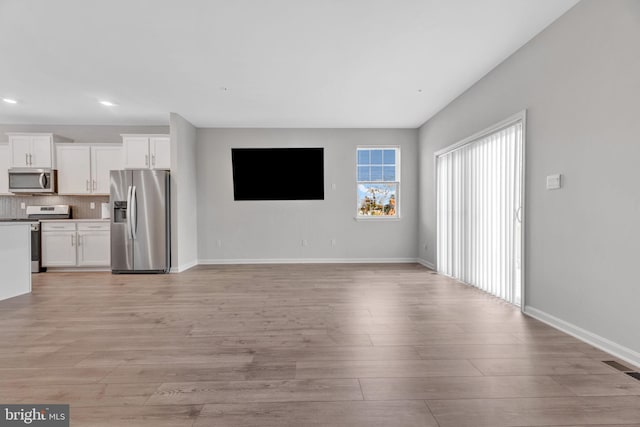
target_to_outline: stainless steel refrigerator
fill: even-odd
[[[111,172],[111,187],[110,191],[111,213],[111,268],[113,273],[167,273],[170,268],[170,176],[168,171],[160,170],[121,170]]]

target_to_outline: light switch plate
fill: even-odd
[[[546,187],[548,190],[559,189],[561,188],[562,181],[561,176],[563,175],[559,174],[555,174],[553,175],[548,175],[546,178]]]
[[[95,209],[95,202],[90,202],[90,209],[93,209],[91,210]]]

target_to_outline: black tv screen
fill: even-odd
[[[232,153],[232,160],[234,195],[234,200],[238,201],[257,200],[324,200],[324,157],[323,148],[233,148]]]

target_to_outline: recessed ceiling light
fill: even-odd
[[[422,93],[422,89],[418,89],[417,91],[418,93]]]
[[[6,103],[13,104],[17,104],[17,100],[9,98],[3,98],[2,100]]]
[[[100,103],[101,104],[105,106],[112,107],[110,106],[114,106],[118,105],[109,101],[99,101]]]

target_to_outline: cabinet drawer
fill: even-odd
[[[78,223],[76,228],[80,231],[109,231],[110,229],[110,225],[108,222],[96,223],[90,223],[86,222],[88,223]]]
[[[76,223],[71,222],[63,222],[57,223],[59,222],[53,223],[46,222],[42,224],[42,232],[53,231],[76,231]]]

